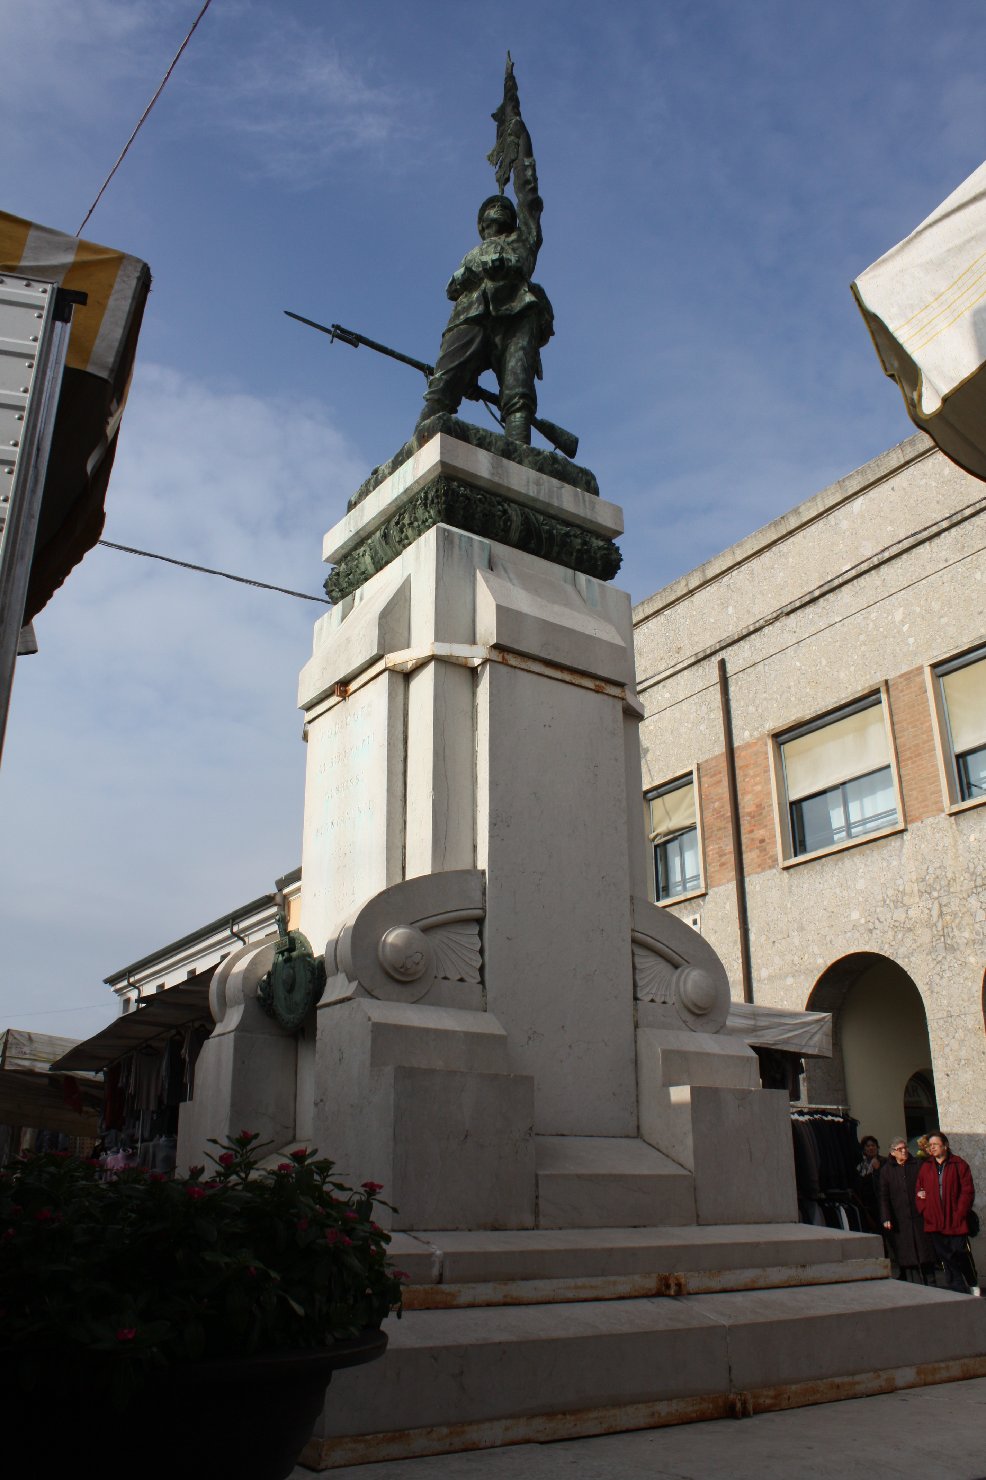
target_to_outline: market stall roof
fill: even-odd
[[[57,1057],[71,1051],[77,1040],[14,1029],[0,1030],[0,1123],[56,1131],[78,1136],[97,1136],[103,1084],[83,1075],[49,1072],[49,1065]]]
[[[976,477],[986,480],[986,169],[984,163],[907,237],[861,274],[851,286],[886,374],[898,382],[911,421],[931,436],[946,456]]]
[[[50,282],[87,296],[74,310],[39,519],[23,623],[33,619],[103,532],[105,497],[118,439],[117,435],[131,379],[139,331],[151,281],[147,263],[117,250],[79,239],[0,211],[0,275]]]
[[[146,999],[134,1011],[123,1014],[94,1036],[78,1044],[57,1060],[53,1067],[62,1070],[97,1070],[105,1068],[131,1052],[179,1029],[202,1022],[211,1022],[208,1000],[210,983],[215,968],[211,967],[195,977]]]
[[[47,1070],[53,1061],[70,1051],[79,1041],[75,1039],[10,1028],[0,1031],[0,1069],[36,1069]]]

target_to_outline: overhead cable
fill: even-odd
[[[156,103],[193,34],[213,0],[206,0],[180,46],[153,96],[141,115],[128,140],[102,185],[86,215],[75,234],[78,238],[88,222],[105,191],[129,150],[142,126]]]
[[[257,588],[273,591],[299,599],[331,606],[332,602],[326,598],[316,596],[256,580],[160,554],[131,547],[101,539],[99,545],[133,555],[153,559],[185,569],[220,577]]]

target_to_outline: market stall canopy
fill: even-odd
[[[143,1046],[183,1028],[199,1023],[213,1023],[209,1008],[209,987],[215,967],[210,968],[185,982],[155,994],[133,1011],[123,1014],[94,1036],[76,1045],[56,1061],[55,1067],[61,1070],[100,1070]]]
[[[78,1043],[75,1039],[8,1028],[0,1031],[0,1069],[48,1070],[53,1061],[66,1053]]]
[[[801,1056],[832,1057],[832,1014],[824,1012],[796,1011],[732,1001],[723,1030],[740,1037],[752,1047],[769,1048],[795,1053]]]
[[[886,374],[898,381],[910,419],[931,436],[945,455],[974,476],[986,480],[986,163],[959,186],[917,229],[859,276],[852,288]]]
[[[0,1030],[0,1124],[29,1127],[83,1137],[97,1135],[103,1092],[102,1082],[90,1080],[89,1076],[50,1071],[49,1064],[75,1047],[76,1040],[13,1029]]]
[[[86,293],[87,302],[74,308],[66,364],[56,417],[23,622],[30,623],[102,533],[106,492],[116,449],[119,427],[130,383],[140,327],[151,280],[147,263],[116,250],[72,237],[0,211],[0,273],[53,282],[66,289]]]

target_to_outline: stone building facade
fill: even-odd
[[[634,617],[645,797],[654,897],[699,928],[727,963],[734,994],[768,1006],[833,1012],[836,1050],[833,1061],[808,1060],[799,1093],[807,1104],[845,1106],[886,1149],[889,1137],[942,1125],[986,1189],[986,1042],[983,994],[986,932],[986,488],[946,460],[922,434],[874,460],[638,605]]]

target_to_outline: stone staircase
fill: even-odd
[[[326,1410],[300,1461],[315,1470],[396,1458],[582,1436],[758,1412],[986,1374],[986,1302],[890,1279],[879,1238],[793,1224],[691,1226],[675,1223],[634,1227],[549,1227],[518,1231],[426,1231],[394,1234],[392,1257],[409,1274],[403,1319],[389,1321],[390,1347],[382,1363],[338,1373],[328,1391]],[[676,1185],[673,1173],[631,1150],[632,1165],[590,1167],[592,1149],[539,1147],[544,1205],[549,1222],[585,1194],[587,1183],[610,1197],[627,1178],[626,1197],[640,1208],[650,1206],[654,1181]]]
[[[601,1228],[616,1224],[625,1227],[690,1224],[695,1222],[695,1203],[692,1174],[640,1139],[566,1136],[535,1136],[536,1190],[536,1220],[538,1228]]]

